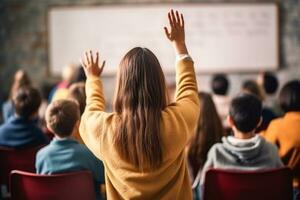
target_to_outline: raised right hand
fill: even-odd
[[[176,53],[181,54],[188,54],[188,53],[185,42],[185,38],[184,21],[183,14],[178,12],[177,10],[174,14],[174,12],[172,9],[168,14],[169,23],[170,27],[170,29],[169,31],[167,27],[164,27],[165,33],[168,39],[173,43]]]

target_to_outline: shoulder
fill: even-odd
[[[0,127],[0,134],[7,134],[8,132],[12,132],[13,128],[14,130],[14,125],[12,124],[8,121],[6,122],[4,122]]]
[[[50,145],[48,145],[44,147],[39,150],[36,155],[37,160],[43,160],[43,159],[51,157],[50,154],[52,153],[53,149],[54,148]]]
[[[215,143],[210,149],[208,153],[208,157],[216,157],[218,153],[223,151],[224,150],[224,146],[223,143]]]
[[[260,136],[261,141],[262,139],[264,150],[270,153],[271,154],[276,154],[277,156],[278,152],[278,149],[276,145],[267,141],[266,139]]]
[[[284,124],[284,118],[280,117],[282,118],[277,118],[271,121],[269,125],[270,128],[277,127],[281,125],[283,122]]]

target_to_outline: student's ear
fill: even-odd
[[[261,126],[263,119],[261,115],[259,122],[256,127],[257,128]]]
[[[231,127],[234,127],[234,124],[232,119],[228,114],[227,119],[227,125],[228,123],[229,127],[233,128]]]

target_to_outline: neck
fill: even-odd
[[[71,137],[61,137],[57,135],[55,135],[55,138],[59,140],[67,139]]]
[[[235,129],[234,131],[233,129],[234,135],[234,137],[240,139],[249,139],[255,136],[255,130],[254,130],[250,132],[246,132],[248,133],[241,132]]]

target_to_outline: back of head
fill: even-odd
[[[54,134],[59,136],[60,137],[67,137],[71,135],[74,129],[74,128],[80,117],[79,109],[77,103],[71,100],[56,100],[51,103],[47,108],[46,113],[46,120],[47,126]]]
[[[234,124],[234,125],[239,131],[243,133],[247,133],[256,129],[259,124],[261,118],[262,108],[262,104],[260,100],[255,96],[250,94],[241,94],[233,99],[230,106],[229,114]]]
[[[85,85],[82,81],[81,83],[74,83],[70,86],[69,91],[69,98],[74,100],[79,104],[80,112],[81,116],[83,114],[86,104],[86,100]]]
[[[300,110],[300,81],[298,80],[293,80],[284,85],[280,92],[279,99],[280,105],[284,112],[289,112],[294,111],[299,112]]]
[[[242,87],[242,92],[243,92],[254,95],[255,96],[261,100],[262,101],[263,101],[265,97],[264,98],[264,94],[261,87],[260,87],[256,81],[252,80],[247,80],[243,82]]]
[[[214,94],[221,95],[226,95],[228,91],[229,86],[229,82],[226,76],[227,75],[222,74],[218,74],[214,76],[211,83],[211,87]]]
[[[137,47],[131,50],[125,55],[120,64],[118,72],[116,93],[114,103],[114,109],[120,116],[120,120],[117,124],[115,138],[115,146],[120,155],[124,160],[128,161],[140,169],[147,167],[154,168],[160,165],[162,158],[162,153],[159,136],[160,134],[160,124],[161,112],[166,106],[167,102],[167,98],[165,81],[162,69],[157,58],[149,49]]]
[[[190,141],[188,151],[188,158],[192,168],[194,177],[195,177],[199,169],[202,168],[207,158],[207,154],[212,145],[216,143],[221,141],[221,137],[224,135],[224,131],[221,120],[218,114],[214,103],[210,94],[201,91],[198,95],[200,100],[200,115],[198,120],[198,124],[196,132]]]
[[[67,65],[63,68],[62,75],[62,79],[68,83],[74,82],[72,81],[76,78],[77,74],[77,67],[75,65],[71,64],[68,65]]]
[[[26,87],[21,87],[14,93],[13,98],[13,103],[15,110],[16,114],[24,118],[30,118],[33,114],[37,113],[41,103],[41,98],[40,94],[38,90],[34,88],[29,86],[24,86]]]
[[[277,77],[274,74],[270,73],[264,73],[262,76],[262,85],[266,94],[272,95],[272,94],[276,93],[277,89],[279,85]]]
[[[13,98],[14,94],[20,87],[30,86],[31,85],[31,81],[28,75],[25,70],[20,69],[15,73],[13,82],[10,93],[10,98]]]

